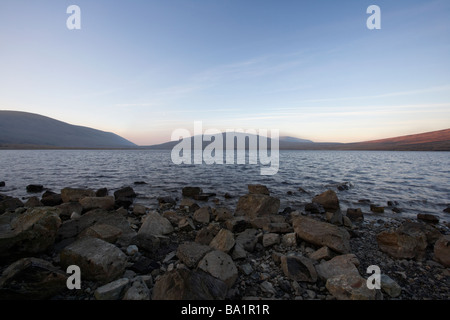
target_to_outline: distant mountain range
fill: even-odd
[[[19,149],[28,148],[32,149],[45,148],[90,148],[97,149],[101,148],[110,149],[120,148],[143,149],[171,149],[180,142],[173,141],[151,146],[139,146],[111,132],[106,132],[86,127],[73,125],[37,114],[14,111],[0,111],[0,149]],[[285,136],[279,137],[279,150],[386,150],[393,151],[397,150],[406,151],[450,151],[450,129],[410,135],[386,139],[353,143],[318,143],[308,140]],[[203,142],[202,147],[203,148],[211,142]],[[223,143],[226,144],[226,137],[223,133]],[[236,134],[240,139],[242,134]],[[194,137],[191,137],[192,147]],[[268,145],[272,145],[270,139]]]
[[[113,133],[106,132],[86,127],[73,125],[37,114],[13,111],[4,111],[0,110],[0,147],[7,148],[101,148],[122,148],[137,147],[135,144]]]

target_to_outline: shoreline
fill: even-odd
[[[280,199],[270,196],[270,191],[263,185],[248,185],[249,193],[240,196],[235,208],[208,205],[214,202],[215,194],[204,194],[200,187],[184,187],[180,192],[180,200],[175,200],[169,196],[158,198],[159,207],[156,211],[135,203],[136,195],[131,187],[122,188],[110,196],[106,189],[95,190],[64,188],[60,194],[48,192],[42,199],[34,198],[26,203],[30,208],[18,207],[0,215],[2,227],[1,258],[0,299],[38,294],[29,288],[53,294],[39,298],[61,300],[71,299],[82,300],[103,299],[116,290],[115,300],[128,299],[210,300],[221,299],[238,301],[251,299],[288,300],[392,299],[397,300],[448,299],[450,295],[450,271],[445,258],[449,234],[449,226],[413,219],[364,219],[364,213],[357,211],[340,212],[338,196],[331,190],[311,199],[311,205],[318,211],[286,211],[279,208]],[[59,283],[30,283],[18,289],[13,285],[15,272],[28,273],[30,263],[40,267],[42,273],[51,271],[58,275]],[[82,282],[81,290],[68,290],[65,286],[68,275],[64,271],[68,264],[80,265]],[[384,276],[381,289],[370,290],[364,285],[370,276],[366,269],[372,265],[378,266]],[[20,220],[29,227],[16,233],[13,221]],[[194,286],[206,287],[210,291],[192,292],[189,288]],[[104,265],[110,263],[118,263],[113,272]],[[176,290],[172,287],[174,279],[181,279]],[[356,281],[360,286],[347,286]],[[3,233],[9,228],[12,233]],[[99,257],[99,250],[105,253]]]

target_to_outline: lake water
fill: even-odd
[[[0,187],[1,193],[26,199],[33,195],[26,192],[26,186],[30,184],[42,184],[46,188],[56,192],[65,187],[85,187],[95,189],[106,187],[112,192],[124,186],[132,186],[139,195],[135,202],[154,208],[158,207],[157,197],[166,195],[181,199],[181,189],[185,186],[201,186],[204,192],[215,192],[222,205],[233,209],[239,196],[247,193],[247,184],[259,183],[267,185],[272,195],[281,198],[281,211],[288,206],[294,209],[303,210],[303,206],[311,200],[313,196],[331,188],[336,191],[340,200],[342,209],[361,207],[366,216],[383,217],[403,216],[416,218],[417,213],[429,213],[437,215],[443,220],[450,221],[450,214],[442,212],[450,203],[450,152],[404,152],[354,151],[280,151],[280,161],[278,174],[271,176],[260,176],[260,167],[256,165],[176,165],[172,163],[169,150],[1,150],[0,155],[0,181],[6,181],[6,187]],[[396,214],[388,207],[383,215],[370,213],[368,204],[358,203],[362,199],[368,199],[375,204],[387,206],[387,201],[395,201],[402,212]],[[346,182],[351,186],[348,190],[338,191],[336,185]],[[225,192],[235,196],[231,199],[224,199]],[[134,185],[135,181],[146,181],[144,185]],[[299,187],[303,188],[307,193],[298,191]],[[215,205],[209,200],[208,205]]]

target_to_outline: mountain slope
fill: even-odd
[[[11,146],[17,147],[24,146],[58,147],[69,148],[119,148],[136,147],[135,144],[113,133],[106,132],[86,127],[73,125],[47,117],[31,113],[12,111],[6,111],[0,110],[0,146],[6,147]]]

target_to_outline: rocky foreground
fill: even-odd
[[[317,196],[306,206],[307,212],[280,210],[280,200],[271,196],[268,189],[261,185],[248,185],[248,194],[240,197],[235,208],[229,208],[212,194],[204,194],[200,187],[184,187],[180,199],[168,197],[158,198],[159,208],[156,212],[134,202],[136,194],[130,186],[109,195],[107,189],[97,190],[66,188],[57,193],[46,191],[41,198],[32,197],[25,202],[0,194],[0,299],[184,300],[217,299],[241,300],[258,299],[300,300],[307,299],[331,300],[390,299],[450,299],[450,241],[449,228],[432,217],[422,215],[416,220],[368,220],[359,208],[348,209],[345,215],[341,212],[337,195],[331,189]],[[381,289],[368,289],[367,282],[373,271],[368,273],[368,266],[377,266],[381,272]],[[77,265],[81,272],[81,288],[69,290],[67,284],[72,282],[67,267]],[[43,192],[42,186],[27,186],[27,192]]]

